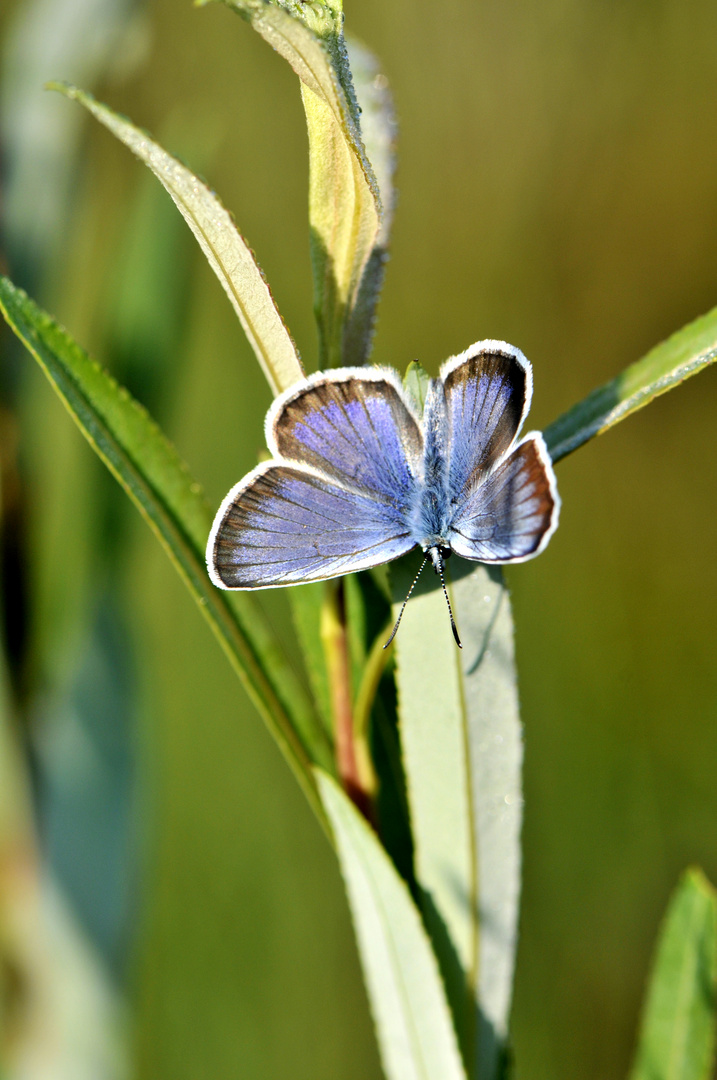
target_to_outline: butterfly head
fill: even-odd
[[[436,574],[442,575],[445,563],[452,554],[452,550],[449,544],[439,542],[424,546],[424,551],[426,555],[430,559]]]

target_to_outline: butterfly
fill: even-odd
[[[532,398],[532,367],[520,350],[504,342],[485,339],[445,362],[427,390],[422,414],[395,370],[386,367],[337,369],[312,375],[276,398],[266,415],[265,434],[272,459],[255,468],[230,490],[217,513],[207,544],[207,569],[214,584],[223,589],[265,589],[328,579],[395,560],[418,545],[424,553],[421,571],[429,560],[441,579],[455,639],[461,645],[445,585],[444,562],[452,553],[469,560],[499,564],[523,562],[542,552],[557,527],[560,503],[551,461],[542,435],[535,431],[518,438]]]

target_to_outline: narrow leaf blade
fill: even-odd
[[[312,582],[297,588],[290,588],[288,592],[296,635],[303,654],[304,663],[316,704],[327,732],[332,732],[332,722],[330,692],[324,652],[320,634],[321,611],[324,600],[325,582]]]
[[[650,351],[645,357],[628,367],[614,379],[594,391],[551,424],[543,433],[553,462],[564,457],[596,435],[603,432],[715,361],[717,357],[717,307],[680,330]]]
[[[660,935],[643,1015],[638,1049],[630,1080],[709,1080],[714,1066],[717,995],[717,894],[701,872],[693,869],[686,872],[672,897]]]
[[[437,964],[418,912],[407,888],[371,829],[342,791],[331,778],[317,770],[318,787],[333,831],[349,899],[384,1068],[388,1080],[466,1080]]]
[[[0,277],[0,308],[9,324],[40,365],[80,429],[136,505],[164,547],[224,649],[253,702],[279,744],[318,815],[323,817],[303,739],[311,744],[318,759],[329,762],[322,752],[324,738],[300,684],[265,622],[260,607],[243,595],[236,604],[210,584],[204,561],[204,550],[212,516],[199,487],[153,421],[132,397],[82,351],[69,335],[8,280]]]
[[[520,881],[521,774],[522,750],[509,597],[499,571],[463,563],[454,568],[450,597],[464,649],[456,649],[440,584],[425,572],[406,609],[397,639],[397,677],[402,745],[413,828],[416,876],[422,895],[425,917],[443,972],[468,1074],[486,1080],[499,1077],[506,1045],[515,958]],[[395,604],[401,602],[417,568],[417,557],[397,563],[393,573]]]
[[[209,187],[176,159],[166,152],[146,133],[93,98],[75,87],[63,84],[49,84],[52,88],[79,102],[150,168],[168,192],[190,227],[231,302],[273,392],[279,393],[303,378],[304,373],[296,347],[279,313],[266,280],[249,247],[237,229],[232,217]]]

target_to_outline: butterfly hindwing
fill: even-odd
[[[558,524],[559,500],[552,466],[542,435],[532,433],[523,439],[492,473],[463,500],[452,522],[450,544],[456,554],[472,560],[495,563],[521,562],[537,554],[544,548]]]
[[[309,469],[286,462],[271,462],[257,468],[230,492],[219,511],[208,542],[207,559],[212,580],[222,588],[251,589],[275,587],[325,579],[374,566],[398,557],[413,547],[402,516],[389,504],[353,490],[348,490]]]

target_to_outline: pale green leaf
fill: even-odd
[[[347,53],[360,112],[360,130],[366,155],[374,173],[380,194],[383,213],[377,243],[383,249],[387,248],[396,202],[394,183],[398,129],[393,100],[387,77],[383,74],[377,57],[361,43],[349,38],[346,42]]]
[[[346,44],[361,114],[361,131],[366,153],[375,174],[381,198],[382,212],[379,231],[372,251],[364,271],[359,292],[344,333],[345,354],[353,363],[366,358],[369,354],[376,312],[384,277],[391,229],[396,200],[394,181],[398,129],[388,81],[381,71],[375,55],[356,41],[350,40]]]
[[[343,18],[337,5],[317,3],[302,4],[264,0],[225,0],[226,4],[240,14],[288,61],[301,80],[308,129],[310,158],[309,211],[315,291],[315,307],[320,336],[320,367],[362,363],[368,352],[373,315],[371,310],[367,331],[361,334],[352,314],[358,311],[364,274],[379,236],[381,217],[380,195],[374,172],[364,150],[359,123],[359,109],[354,92],[342,29]]]
[[[89,95],[72,86],[52,83],[50,87],[81,103],[141,160],[149,167],[167,190],[187,222],[232,303],[273,392],[277,394],[305,377],[296,347],[278,311],[266,280],[249,247],[237,229],[232,217],[209,187],[176,159],[167,153],[143,131]]]
[[[594,391],[551,424],[543,433],[553,461],[559,460],[596,435],[603,432],[713,362],[717,359],[717,307],[710,312],[684,327],[652,350],[643,358],[625,369],[620,375]]]
[[[7,321],[40,365],[80,429],[141,512],[161,542],[227,654],[244,687],[279,744],[317,813],[322,817],[306,747],[310,745],[313,758],[327,764],[331,761],[326,740],[303,690],[253,598],[243,595],[230,598],[211,584],[206,571],[204,552],[212,517],[197,483],[193,480],[171,446],[142,407],[102,369],[85,354],[63,329],[6,279],[0,277],[0,307]]]
[[[671,900],[660,935],[643,1015],[637,1053],[630,1080],[708,1080],[713,1075],[717,997],[717,894],[699,869],[686,872]]]
[[[408,366],[403,380],[404,388],[413,401],[416,411],[419,416],[423,416],[424,407],[430,381],[430,377],[423,368],[418,361],[412,361]]]
[[[505,1050],[515,956],[520,882],[521,772],[522,750],[513,644],[513,628],[508,595],[500,571],[454,559],[446,570],[452,572],[450,596],[463,647],[455,646],[440,581],[427,566],[405,611],[396,640],[400,727],[415,849],[415,873],[422,895],[425,917],[442,969],[469,1075],[485,1080],[499,1077]],[[396,610],[408,591],[422,556],[415,553],[392,568]]]
[[[388,1080],[466,1080],[437,963],[418,912],[407,888],[372,830],[347,797],[331,778],[316,769],[320,794],[331,825],[347,890],[384,1069]]]

